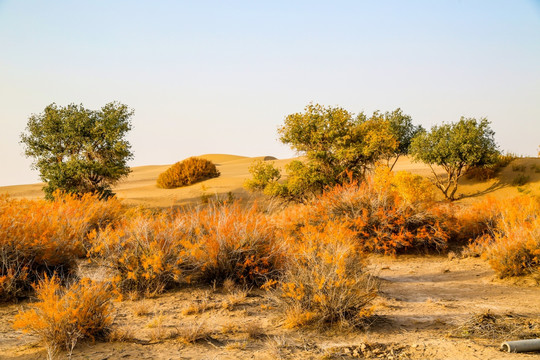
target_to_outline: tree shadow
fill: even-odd
[[[511,186],[511,183],[507,181],[501,180],[499,177],[495,182],[485,189],[476,192],[471,194],[461,194],[459,199],[472,198],[483,196],[494,192],[501,189],[506,188]]]

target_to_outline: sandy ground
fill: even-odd
[[[289,330],[283,328],[281,311],[266,293],[260,290],[252,290],[245,294],[235,290],[206,287],[177,289],[152,299],[116,303],[115,327],[130,338],[124,341],[87,343],[78,344],[72,359],[352,359],[356,358],[377,359],[536,359],[539,354],[510,354],[499,351],[499,346],[505,337],[483,339],[472,336],[458,337],[451,336],[459,325],[474,315],[490,310],[493,314],[510,315],[540,321],[540,288],[531,284],[521,284],[496,279],[488,264],[477,258],[454,259],[444,256],[402,256],[398,258],[372,256],[370,270],[381,279],[380,295],[376,302],[377,321],[366,331],[330,329]],[[0,359],[46,359],[45,351],[32,336],[20,334],[11,330],[9,320],[26,303],[0,306],[0,317],[5,320],[0,323]],[[197,332],[206,332],[206,337],[194,343],[186,343],[183,336]],[[194,304],[207,304],[209,309],[197,314],[187,314],[186,310]],[[232,306],[224,307],[231,296],[235,298]]]
[[[157,176],[171,165],[154,165],[134,167],[131,174],[114,188],[119,198],[123,199],[125,203],[133,205],[142,205],[152,207],[164,207],[200,203],[203,196],[227,198],[229,192],[233,194],[235,198],[246,199],[254,198],[252,194],[243,189],[243,182],[250,177],[248,168],[255,160],[263,160],[274,161],[276,166],[283,169],[292,159],[286,159],[278,160],[270,156],[253,157],[219,154],[199,155],[214,162],[221,173],[220,177],[208,180],[189,186],[176,189],[161,189],[156,186]],[[512,197],[524,193],[540,194],[540,173],[530,167],[536,165],[540,170],[540,158],[521,158],[516,160],[502,171],[496,179],[485,181],[476,181],[463,178],[460,183],[458,194],[466,195],[462,202],[474,201],[485,196],[492,196],[498,198]],[[14,198],[40,198],[44,196],[41,190],[43,184],[31,184],[12,186],[0,187],[0,194],[7,193]],[[397,171],[404,170],[425,176],[432,176],[430,168],[424,164],[412,162],[408,157],[401,157],[394,168]],[[527,184],[520,187],[512,184],[513,180],[520,174],[530,177]],[[512,171],[515,165],[521,165],[525,166],[525,171]],[[441,168],[435,169],[439,175],[445,175]]]

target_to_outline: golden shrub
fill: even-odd
[[[211,178],[218,177],[220,174],[215,165],[211,161],[201,158],[192,157],[176,163],[158,176],[157,183],[158,187],[168,189],[191,185],[197,182]]]
[[[54,276],[50,278],[45,277],[35,287],[36,294],[38,301],[30,305],[29,309],[19,312],[16,316],[12,327],[19,330],[37,335],[45,345],[48,351],[49,358],[53,358],[55,353],[63,347],[70,355],[78,340],[88,338],[93,340],[97,338],[104,338],[108,333],[112,324],[112,314],[110,285],[103,283],[98,283],[85,279],[66,287],[62,286],[58,278]]]
[[[285,253],[276,228],[267,217],[259,211],[256,205],[245,208],[236,203],[222,205],[215,204],[199,209],[189,209],[171,213],[135,215],[115,226],[111,226],[100,232],[92,232],[89,241],[93,244],[90,253],[95,260],[103,263],[115,272],[112,280],[120,291],[126,293],[134,291],[142,295],[159,292],[174,284],[199,281],[209,283],[229,280],[248,285],[264,283],[268,278],[274,278],[279,275]]]
[[[16,200],[5,196],[0,198],[0,273],[0,301],[23,296],[31,287],[32,282],[44,272],[51,274],[56,271],[67,275],[74,267],[76,259],[85,255],[83,244],[89,231],[96,229],[112,221],[120,216],[122,209],[119,201],[114,198],[104,201],[100,201],[97,196],[89,194],[79,197],[67,194],[55,193],[56,201],[32,200]]]
[[[125,219],[116,226],[110,226],[99,232],[94,232],[88,237],[91,244],[89,255],[100,263],[114,270],[114,276],[111,280],[119,291],[123,293],[135,292],[141,295],[146,296],[161,292],[171,285],[182,280],[185,254],[185,249],[182,245],[182,240],[185,234],[184,230],[172,217],[162,214],[154,216],[145,213],[141,213]]]
[[[377,282],[365,270],[365,256],[360,250],[353,231],[340,222],[329,222],[321,227],[309,225],[303,227],[298,237],[292,237],[288,239],[291,245],[285,274],[278,286],[279,298],[287,304],[286,311],[286,326],[293,327],[308,325],[316,322],[321,323],[336,323],[340,325],[351,325],[356,326],[362,324],[371,313],[370,303],[376,295],[377,289]]]
[[[472,242],[471,246],[485,258],[500,277],[523,275],[539,271],[540,267],[540,199],[532,196],[521,196],[513,199],[496,201],[490,206],[496,209],[495,216],[490,224],[488,233]]]
[[[246,285],[260,285],[268,279],[276,278],[282,269],[285,252],[284,245],[279,236],[278,230],[268,217],[260,212],[256,204],[246,208],[237,203],[220,206],[216,205],[210,206],[195,212],[185,213],[181,218],[189,232],[189,242],[183,245],[189,248],[189,257],[188,261],[196,271],[194,276],[200,280],[209,282],[216,281],[221,282],[227,279]]]

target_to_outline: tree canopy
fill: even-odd
[[[257,164],[250,170],[254,178],[246,183],[249,188],[262,190],[268,194],[295,201],[305,201],[311,196],[320,192],[326,187],[346,182],[351,178],[361,179],[376,162],[396,152],[398,148],[398,141],[392,131],[390,122],[385,119],[374,116],[369,119],[363,112],[356,116],[341,107],[326,107],[316,104],[310,104],[301,112],[289,115],[285,119],[284,125],[278,129],[281,142],[289,145],[301,155],[305,157],[302,161],[296,160],[290,163],[286,168],[288,176],[285,182],[278,183],[280,172],[271,165]]]
[[[91,192],[99,194],[104,197],[112,195],[111,186],[131,172],[126,162],[133,158],[130,145],[124,136],[131,128],[130,120],[134,112],[125,105],[117,102],[105,104],[100,110],[89,110],[80,105],[71,104],[63,107],[54,103],[47,106],[43,113],[31,115],[28,120],[26,131],[21,134],[21,141],[24,145],[26,156],[34,158],[33,168],[39,170],[41,179],[46,183],[44,190],[47,198],[52,198],[54,191],[58,189],[66,192],[80,194]]]
[[[410,151],[411,141],[417,134],[423,130],[422,126],[413,124],[411,116],[404,114],[399,107],[395,111],[382,113],[377,111],[373,114],[372,119],[380,119],[389,123],[391,132],[398,142],[398,145],[394,152],[387,153],[386,155],[387,166],[392,170],[398,159],[402,156],[408,155]]]
[[[469,168],[490,166],[496,163],[499,152],[494,139],[494,132],[489,125],[489,121],[485,118],[478,119],[461,117],[458,122],[435,126],[428,132],[424,131],[419,133],[411,142],[411,153],[414,159],[429,164],[435,177],[435,184],[443,193],[446,199],[454,200],[458,185],[458,181]],[[432,165],[441,166],[447,174],[446,179],[439,177]]]
[[[286,117],[284,125],[279,128],[280,140],[301,154],[307,157],[307,161],[311,163],[326,178],[341,181],[351,175],[355,177],[362,177],[368,168],[383,156],[395,151],[398,146],[397,140],[392,133],[388,122],[377,118],[367,118],[363,112],[356,116],[341,107],[326,107],[316,104],[310,104],[305,108],[305,112],[292,114]]]

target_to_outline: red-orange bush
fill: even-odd
[[[367,179],[360,184],[353,182],[344,185],[340,185],[328,190],[306,207],[299,206],[288,209],[277,218],[281,226],[289,231],[294,233],[304,226],[322,224],[328,221],[340,221],[354,231],[360,250],[370,252],[393,254],[415,249],[442,249],[446,247],[448,236],[435,212],[432,212],[428,206],[429,202],[415,199],[409,192],[406,198],[393,183],[394,179],[392,173],[386,172]]]
[[[440,217],[444,219],[445,228],[447,228],[450,236],[454,243],[463,245],[487,234],[490,234],[500,214],[498,207],[499,202],[493,198],[488,197],[484,200],[468,205],[445,204],[433,209],[438,212]]]
[[[92,339],[105,337],[108,333],[112,324],[111,290],[109,284],[92,282],[86,278],[67,287],[62,286],[58,278],[54,276],[40,281],[35,287],[38,302],[32,304],[28,310],[19,312],[16,316],[13,324],[13,328],[37,335],[47,348],[50,360],[59,349],[64,348],[70,355],[78,340],[86,338]]]
[[[211,161],[201,158],[192,157],[176,163],[158,176],[157,183],[158,187],[168,189],[186,186],[210,178],[218,177],[220,174],[215,165]]]
[[[57,272],[67,275],[74,267],[76,258],[84,256],[83,240],[90,230],[100,227],[118,217],[121,211],[121,204],[115,199],[101,201],[95,196],[87,194],[79,198],[74,196],[57,193],[55,201],[33,200],[17,200],[6,197],[0,197],[0,300],[6,300],[22,296],[30,289],[33,281],[44,272],[48,273]]]

